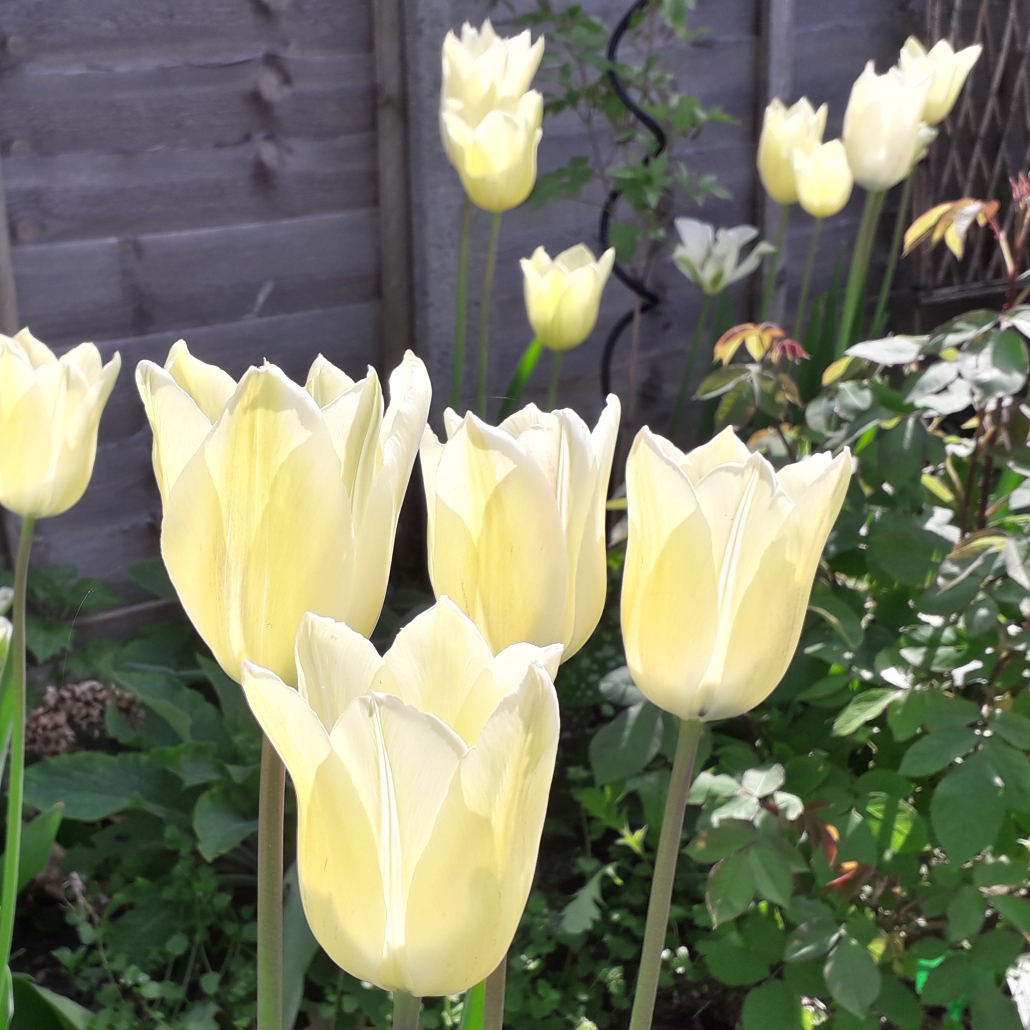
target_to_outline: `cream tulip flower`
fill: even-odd
[[[793,160],[799,205],[809,214],[816,218],[827,218],[839,213],[850,199],[853,187],[853,179],[843,143],[837,139],[816,146],[806,154],[796,150]]]
[[[758,236],[758,229],[748,224],[715,230],[712,225],[681,216],[674,221],[682,242],[673,250],[673,259],[680,271],[689,278],[706,294],[713,295],[720,293],[733,283],[752,274],[758,267],[764,255],[775,252],[776,247],[764,241],[758,243],[744,259],[740,260],[741,248]]]
[[[460,114],[447,109],[441,113],[441,122],[445,148],[458,172],[467,195],[480,208],[496,213],[508,210],[522,203],[532,190],[536,180],[536,154],[542,136],[543,98],[536,90],[523,94],[509,109],[493,108],[474,126]]]
[[[409,352],[390,378],[390,404],[384,415],[379,379],[371,368],[363,381],[355,382],[321,356],[313,363],[305,389],[293,383],[274,364],[248,370],[238,384],[220,368],[199,361],[181,340],[172,347],[164,368],[145,360],[138,365],[136,379],[154,435],[153,464],[163,504],[161,553],[184,609],[226,673],[239,683],[243,660],[258,662],[292,684],[297,681],[292,648],[303,612],[313,609],[341,620],[367,636],[375,626],[384,599],[398,514],[428,412],[432,387],[423,363]]]
[[[883,75],[876,74],[871,60],[853,85],[844,118],[842,137],[855,183],[870,191],[884,191],[907,177],[913,167],[922,141],[923,113],[932,80],[930,75],[919,78],[904,74],[896,66]]]
[[[545,42],[542,36],[532,43],[529,29],[512,38],[498,36],[487,18],[479,31],[467,22],[462,27],[460,40],[452,30],[447,33],[442,48],[441,116],[445,111],[460,114],[474,129],[489,111],[497,107],[511,108],[528,91],[544,52]]]
[[[921,119],[929,125],[936,125],[950,113],[969,74],[981,55],[982,46],[974,45],[955,52],[947,40],[939,40],[928,53],[922,43],[914,36],[909,36],[900,53],[898,66],[903,73],[917,80],[930,76],[931,82]]]
[[[90,481],[95,458],[99,421],[122,364],[118,353],[104,366],[98,350],[92,343],[82,343],[58,357],[25,328],[14,337],[0,336],[0,504],[26,519],[60,515],[79,501]]]
[[[795,179],[794,154],[808,154],[821,142],[829,107],[825,103],[816,111],[805,96],[788,109],[778,97],[766,107],[758,149],[757,166],[763,186],[772,199],[783,205],[791,205],[799,199]]]
[[[638,687],[655,704],[682,719],[717,720],[745,713],[767,697],[782,678],[797,646],[816,570],[827,538],[843,502],[851,474],[851,457],[846,448],[836,459],[820,453],[775,471],[761,454],[752,454],[729,428],[687,455],[645,427],[637,436],[626,465],[629,530],[622,597],[622,626],[628,666]]]
[[[520,263],[524,278],[524,294],[528,320],[542,345],[558,353],[579,345],[588,337],[596,324],[602,292],[614,264],[615,252],[611,247],[598,260],[583,243],[561,252],[553,261],[542,246],[537,248],[530,259],[522,259]]]
[[[316,939],[339,966],[361,980],[418,997],[457,994],[485,978],[503,959],[522,915],[533,878],[558,743],[559,711],[553,683],[561,649],[517,644],[494,656],[474,625],[445,597],[402,629],[383,658],[367,640],[344,625],[309,613],[302,619],[296,643],[297,691],[270,671],[245,663],[242,684],[253,712],[292,775],[298,800],[298,874],[303,907]]]
[[[428,514],[428,565],[436,597],[447,596],[476,624],[494,653],[522,640],[540,646],[561,642],[566,660],[584,644],[600,620],[606,592],[605,506],[612,459],[621,411],[618,399],[611,394],[593,433],[572,409],[544,413],[531,403],[494,428],[470,413],[461,420],[450,408],[444,413],[448,439],[444,444],[427,428],[420,451]]]

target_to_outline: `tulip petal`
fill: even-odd
[[[45,470],[50,470],[58,445],[47,396],[34,371],[26,361],[4,348],[0,355],[0,429],[7,444],[0,448],[0,502],[10,510],[24,517],[33,517],[42,513],[49,498]],[[12,440],[17,441],[17,446],[9,445]]]
[[[372,829],[385,898],[386,924],[382,966],[377,983],[386,989],[403,989],[415,994],[407,949],[405,919],[413,873],[425,849],[466,748],[461,739],[435,716],[421,712],[390,695],[374,694],[354,700],[337,723],[330,738],[333,749],[349,772]]]
[[[243,658],[273,670],[288,683],[296,682],[294,642],[302,616],[308,609],[342,621],[350,589],[351,519],[347,491],[339,476],[339,461],[318,408],[308,393],[294,384],[274,366],[248,370],[215,427],[176,480],[166,499],[161,542],[163,558],[184,608],[227,674],[238,680]]]
[[[242,687],[252,712],[291,775],[301,804],[308,798],[319,766],[331,753],[328,735],[317,714],[296,690],[288,686],[270,670],[245,662],[242,667]]]
[[[686,454],[679,452],[678,462],[694,486],[706,475],[721,464],[734,463],[745,464],[752,455],[746,446],[736,435],[731,426],[727,427],[709,441]],[[666,445],[667,452],[672,453],[672,445]]]
[[[140,361],[136,371],[136,382],[153,434],[153,464],[155,476],[163,502],[167,502],[168,494],[186,465],[200,447],[204,439],[211,430],[211,424],[193,400],[164,369],[150,361]]]
[[[99,351],[93,343],[83,343],[72,348],[61,355],[59,362],[72,365],[85,375],[87,382],[91,382],[101,374],[102,362]]]
[[[355,381],[321,354],[319,354],[311,365],[305,385],[305,389],[320,407],[324,408],[342,394],[355,386]]]
[[[710,531],[688,478],[646,427],[637,435],[627,463],[629,530],[622,595],[622,622],[627,662],[635,682],[654,703],[682,718],[696,717],[695,692],[708,668],[718,626],[717,581]]]
[[[296,659],[299,693],[315,713],[328,734],[352,700],[370,692],[385,663],[371,643],[363,636],[345,624],[307,612],[302,618],[296,640]]]
[[[521,918],[532,882],[554,766],[559,733],[559,709],[553,684],[542,666],[532,664],[518,688],[505,697],[484,727],[476,744],[460,763],[460,793],[453,788],[443,806],[412,882],[408,906],[407,931],[410,968],[418,974],[413,989],[426,995],[462,991],[486,976],[504,956]]]
[[[210,423],[216,422],[236,388],[236,383],[225,371],[214,365],[202,361],[191,354],[185,341],[180,339],[172,347],[166,360],[165,369],[178,384],[194,401]]]
[[[58,360],[50,348],[41,341],[34,337],[27,327],[22,329],[11,339],[21,347],[33,369],[39,369],[46,365],[58,364]]]
[[[427,479],[427,503],[434,508],[429,571],[437,596],[446,594],[478,625],[493,653],[518,640],[543,645],[558,641],[563,623],[568,581],[568,564],[555,497],[537,463],[509,435],[487,426],[471,414],[448,443],[437,468],[431,495]]]
[[[493,655],[474,623],[445,595],[435,605],[417,616],[399,631],[393,645],[385,655],[385,661],[398,684],[401,700],[421,711],[431,713],[458,732],[457,717],[479,675],[493,659]]]
[[[321,410],[341,464],[341,476],[350,496],[352,512],[362,511],[378,468],[379,429],[383,418],[383,401],[381,388],[377,374],[370,366],[367,376],[339,395]]]

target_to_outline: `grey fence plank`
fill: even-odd
[[[17,242],[38,244],[278,220],[373,207],[377,204],[376,139],[372,132],[328,139],[282,138],[244,141],[234,146],[212,148],[173,148],[133,153],[76,152],[50,155],[16,152],[3,160],[9,219]]]

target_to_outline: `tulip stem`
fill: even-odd
[[[562,353],[558,351],[552,351],[552,370],[549,389],[547,406],[549,411],[553,411],[557,405],[557,398],[562,358]]]
[[[486,403],[487,368],[489,333],[489,318],[490,300],[495,268],[501,218],[501,212],[494,212],[492,219],[486,258],[480,314],[479,358],[478,365],[477,412],[484,420],[487,416]]]
[[[502,1030],[503,1026],[506,982],[506,972],[508,957],[506,952],[500,962],[493,972],[489,974],[485,981],[485,993],[482,1030]]]
[[[817,253],[823,218],[815,217],[803,277],[793,333],[793,338],[800,342],[801,334],[812,274]]]
[[[21,843],[24,778],[26,691],[26,601],[28,564],[35,518],[23,518],[15,568],[12,614],[13,630],[8,660],[13,662],[12,674],[9,680],[10,702],[3,705],[5,716],[11,720],[11,725],[2,727],[4,737],[10,734],[11,745],[6,838],[0,904],[0,972],[6,971],[10,957],[17,901]]]
[[[421,999],[401,991],[393,991],[393,998],[394,1005],[392,1026],[394,1030],[418,1030],[421,1005]]]
[[[466,197],[463,211],[459,255],[458,275],[456,293],[456,313],[453,375],[450,406],[459,412],[461,402],[465,356],[465,343],[467,292],[467,267],[473,205],[470,199]]]
[[[759,321],[766,321],[775,288],[779,266],[789,219],[789,205],[782,204],[774,251],[769,258],[767,273],[767,279]]]
[[[283,850],[283,837],[285,766],[266,735],[263,739],[260,769],[258,825],[257,989],[258,993],[258,1030],[282,1030]]]
[[[866,277],[874,243],[877,226],[885,197],[885,191],[871,191],[867,193],[859,230],[855,240],[837,343],[836,356],[840,358],[851,344],[855,323],[863,305]]]
[[[689,388],[696,359],[702,340],[711,302],[711,295],[705,294],[691,346],[686,367],[676,403],[670,428],[670,438],[674,435],[679,421]]]
[[[650,1030],[652,1022],[661,969],[661,959],[665,944],[677,861],[680,850],[685,809],[693,773],[703,723],[696,719],[681,721],[656,858],[637,983],[629,1030]]]
[[[905,179],[896,217],[887,267],[881,288],[872,324],[871,334],[875,339],[883,332],[886,322],[886,310],[900,254],[912,191],[914,172]]]

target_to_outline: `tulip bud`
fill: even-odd
[[[418,997],[457,994],[485,978],[505,956],[523,912],[533,877],[557,749],[560,715],[553,683],[561,649],[517,644],[494,656],[473,624],[445,597],[402,629],[383,658],[367,640],[342,624],[308,613],[302,620],[296,642],[297,691],[269,671],[246,663],[242,685],[254,714],[290,772],[295,785],[299,811],[297,854],[300,894],[309,925],[327,954],[349,974],[388,990],[402,990]]]
[[[474,621],[494,653],[521,640],[541,646],[561,642],[567,659],[583,645],[599,621],[606,593],[605,505],[613,452],[620,418],[619,400],[610,395],[593,434],[571,408],[544,414],[532,403],[493,428],[470,413],[461,419],[449,408],[444,416],[449,440],[443,444],[427,428],[420,449],[427,505],[429,572],[437,598],[447,595]]]
[[[921,119],[929,125],[936,125],[949,114],[972,68],[976,63],[982,51],[982,46],[974,45],[955,52],[947,40],[939,40],[928,53],[917,37],[909,36],[900,53],[898,66],[903,73],[916,80],[929,77],[931,82]]]
[[[824,103],[816,112],[806,96],[788,109],[777,97],[766,108],[759,144],[757,164],[763,186],[771,198],[781,204],[790,205],[798,200],[793,160],[795,153],[807,154],[821,142],[829,107]]]
[[[552,262],[543,247],[537,247],[531,259],[522,259],[525,301],[529,321],[541,343],[553,351],[568,350],[582,343],[590,334],[596,323],[602,292],[614,263],[615,251],[610,247],[597,261],[586,245],[580,244],[562,252]]]
[[[25,328],[13,338],[0,335],[0,504],[26,519],[59,515],[78,502],[90,481],[95,458],[99,421],[120,369],[120,354],[103,367],[100,355],[93,343],[84,343],[57,357]]]
[[[505,109],[493,108],[476,124],[471,124],[461,114],[447,109],[440,114],[445,147],[458,172],[467,195],[479,207],[495,213],[506,211],[522,203],[532,190],[536,180],[536,153],[542,134],[543,100],[540,93],[531,90]]]
[[[816,218],[828,218],[840,212],[849,200],[853,186],[853,179],[843,143],[838,139],[817,146],[807,153],[795,152],[793,160],[799,204],[806,212]]]
[[[921,139],[922,116],[932,77],[913,78],[892,67],[885,75],[877,75],[871,60],[853,85],[844,119],[842,137],[855,183],[870,191],[884,191],[907,177],[914,165]]]
[[[448,32],[442,48],[442,78],[440,111],[458,112],[472,127],[477,126],[489,111],[497,107],[511,107],[528,90],[542,58],[545,44],[542,36],[532,44],[529,29],[512,38],[499,37],[487,18],[479,31],[466,22],[462,27],[460,41],[453,31]]]
[[[626,465],[629,530],[622,597],[622,626],[628,666],[636,684],[653,703],[683,719],[719,720],[742,714],[766,699],[782,678],[797,646],[812,585],[824,544],[843,502],[851,474],[851,457],[846,448],[836,459],[821,453],[775,471],[762,455],[753,453],[728,429],[687,455],[645,427],[637,436]]]
[[[192,356],[183,340],[172,347],[164,369],[147,360],[138,364],[136,380],[154,434],[153,463],[163,505],[160,551],[184,609],[226,673],[239,683],[244,659],[260,663],[291,684],[296,681],[292,647],[302,615],[309,610],[323,612],[368,635],[375,626],[384,598],[400,505],[428,413],[431,389],[424,364],[409,352],[390,378],[390,404],[384,416],[380,383],[372,368],[365,379],[356,383],[320,356],[312,366],[306,389],[294,384],[274,364],[248,370],[238,385],[225,372]]]
[[[716,295],[735,282],[752,274],[758,267],[764,255],[775,252],[776,248],[765,241],[759,242],[743,261],[739,260],[741,248],[758,236],[758,229],[748,224],[715,230],[712,225],[685,217],[674,220],[682,242],[674,249],[673,258],[680,271],[689,278],[706,294]]]

